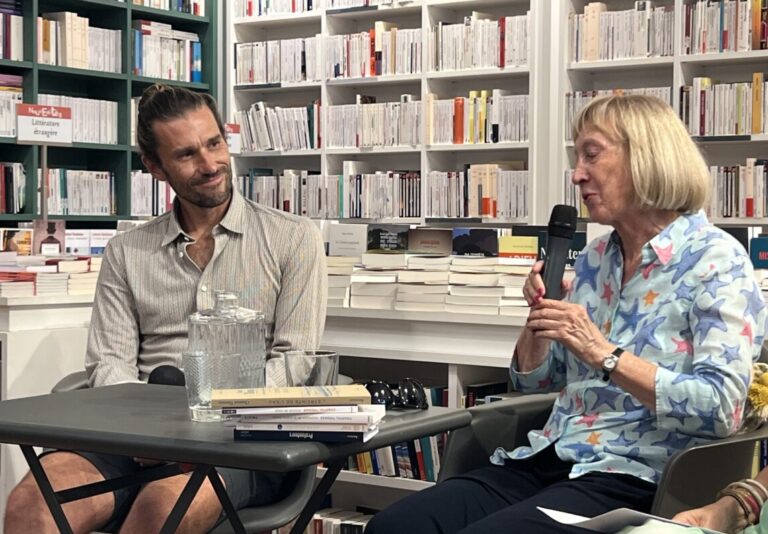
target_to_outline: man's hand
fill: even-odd
[[[729,534],[739,532],[748,525],[742,509],[736,500],[728,495],[711,504],[700,508],[678,513],[672,520],[678,522],[724,532]]]

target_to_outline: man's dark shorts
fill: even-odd
[[[237,510],[244,508],[269,504],[281,500],[293,487],[298,477],[298,473],[277,473],[226,468],[216,468],[223,481],[230,499]],[[130,457],[77,451],[72,451],[86,459],[95,466],[107,480],[134,473],[145,469]],[[106,532],[118,532],[141,488],[139,484],[114,491],[115,501],[114,513],[106,525],[99,529]],[[43,452],[42,456],[56,451],[48,450]],[[218,522],[224,521],[225,517],[223,513]]]

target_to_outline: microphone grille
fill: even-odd
[[[549,234],[554,236],[561,237],[568,239],[572,239],[577,227],[577,210],[572,206],[559,204],[554,206],[552,210],[548,227]]]

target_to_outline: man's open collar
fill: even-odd
[[[223,219],[219,224],[226,230],[235,233],[242,234],[244,226],[243,218],[244,214],[245,201],[239,192],[233,189],[231,201],[228,209]],[[175,198],[164,237],[160,246],[164,247],[176,241],[180,235],[190,237],[180,226],[178,218],[179,200]]]

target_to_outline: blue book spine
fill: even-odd
[[[191,80],[193,82],[199,83],[202,82],[202,59],[201,42],[192,42],[192,57]]]

